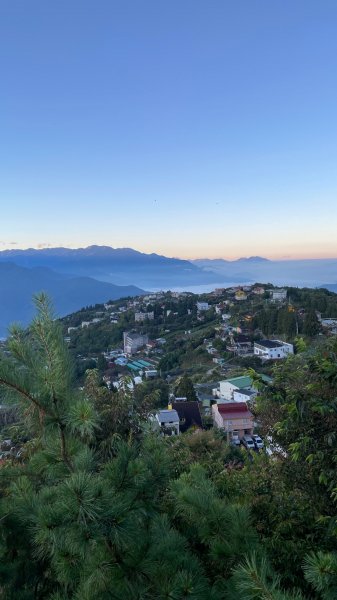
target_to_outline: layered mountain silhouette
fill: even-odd
[[[337,279],[337,259],[295,260],[272,261],[257,255],[232,261],[220,259],[201,259],[190,261],[139,252],[131,248],[113,248],[106,246],[92,246],[78,249],[54,248],[0,251],[0,337],[11,321],[15,320],[27,324],[33,313],[31,298],[33,293],[44,290],[53,298],[58,314],[63,315],[74,311],[84,306],[122,297],[140,295],[144,290],[165,289],[189,289],[193,291],[206,291],[204,287],[228,287],[234,284],[261,282],[269,282],[275,285],[284,285],[306,287],[326,287],[334,290]]]
[[[0,267],[0,336],[5,336],[7,328],[11,322],[19,322],[23,325],[28,324],[34,314],[34,308],[32,300],[33,295],[41,291],[47,292],[52,299],[57,313],[59,317],[75,311],[85,306],[129,296],[136,296],[146,293],[142,289],[135,286],[118,286],[86,277],[73,277],[64,275],[44,267],[27,268],[11,263],[2,263]]]
[[[283,285],[305,287],[321,287],[328,282],[333,285],[337,280],[337,259],[313,259],[291,260],[270,260],[255,256],[231,261],[220,259],[200,259],[193,261],[193,264],[218,276],[218,281],[221,278],[242,283],[267,282],[277,285]]]
[[[202,269],[188,261],[175,258],[170,258],[156,254],[145,254],[129,248],[113,248],[105,246],[91,246],[87,248],[72,249],[62,248],[48,248],[40,250],[33,249],[21,250],[9,250],[0,252],[0,262],[10,261],[24,267],[47,267],[57,272],[68,275],[92,277],[99,280],[121,285],[137,285],[148,288],[155,288],[186,285],[187,286],[217,282],[215,274],[206,272]]]

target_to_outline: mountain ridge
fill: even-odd
[[[337,259],[272,260],[257,255],[241,258],[231,261],[224,259],[201,259],[189,260],[167,257],[155,253],[147,254],[129,247],[115,248],[108,246],[91,245],[85,248],[70,249],[62,247],[37,249],[13,249],[0,251],[0,265],[8,261],[27,268],[46,267],[67,277],[89,277],[99,281],[119,285],[135,285],[142,289],[188,289],[192,291],[201,286],[225,287],[231,284],[248,284],[257,281],[268,281],[276,285],[287,285],[309,287],[317,287],[327,284],[334,284],[337,280]]]
[[[11,322],[19,322],[23,325],[27,325],[34,315],[34,308],[32,302],[33,295],[42,291],[46,292],[52,299],[56,311],[61,317],[85,306],[129,296],[138,296],[146,293],[143,289],[133,286],[117,286],[111,283],[103,282],[87,277],[72,277],[63,275],[45,267],[28,268],[17,265],[11,262],[0,263],[0,335],[3,336]]]
[[[101,281],[105,281],[119,285],[136,285],[147,288],[164,286],[165,287],[175,286],[183,284],[190,285],[202,283],[216,283],[216,276],[201,269],[189,261],[183,259],[166,257],[155,253],[149,254],[139,252],[131,248],[113,248],[109,246],[90,246],[86,248],[70,249],[60,247],[56,248],[32,249],[23,250],[17,249],[0,251],[0,264],[9,260],[21,266],[30,268],[40,266],[44,266],[61,273],[74,276],[89,276]]]

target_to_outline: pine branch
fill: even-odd
[[[22,396],[27,400],[28,400],[34,404],[41,412],[46,412],[46,409],[28,392],[13,382],[4,379],[4,378],[0,377],[0,385],[4,385],[3,386],[8,388]]]

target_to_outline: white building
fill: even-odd
[[[250,390],[252,389],[252,379],[248,376],[240,376],[238,377],[234,377],[226,380],[220,381],[220,399],[226,401],[232,401],[234,400],[241,401],[244,400],[240,397],[236,396],[236,398],[234,397],[234,393]]]
[[[265,289],[264,288],[260,286],[257,286],[253,288],[252,292],[256,295],[263,295],[265,293]]]
[[[156,369],[146,369],[145,371],[145,375],[146,379],[154,378],[158,376],[158,370]]]
[[[271,298],[272,302],[281,302],[287,299],[287,291],[288,290],[279,288],[280,289],[276,289],[270,290],[269,291],[271,294]]]
[[[333,328],[337,327],[337,319],[335,318],[326,318],[322,319],[323,318],[319,319],[323,327],[329,328]],[[68,331],[69,333],[69,329],[68,327]]]
[[[104,307],[107,310],[112,310],[114,308],[114,304],[106,303],[105,302]]]
[[[165,434],[165,429],[167,432],[167,434],[175,435],[179,435],[179,422],[180,422],[178,414],[176,410],[172,409],[167,409],[165,410],[160,410],[156,415],[156,419],[159,425],[159,427],[164,429],[163,433]]]
[[[78,327],[77,327],[71,326],[73,327],[68,327],[67,331],[69,335],[71,332],[72,331],[77,330]]]
[[[234,390],[233,395],[233,400],[236,402],[247,402],[255,398],[257,394],[257,391],[253,389],[237,389],[239,390]]]
[[[154,311],[150,312],[135,312],[135,321],[138,322],[142,322],[146,320],[154,320]]]
[[[209,310],[209,306],[208,302],[198,302],[196,303],[197,309],[200,312]]]
[[[277,360],[285,358],[289,355],[294,353],[294,349],[292,344],[288,343],[278,340],[265,340],[254,343],[254,355],[258,356],[262,359],[267,360]]]
[[[229,321],[231,317],[230,313],[223,313],[222,316],[222,320],[225,321]]]
[[[124,352],[127,354],[134,354],[138,350],[147,344],[149,340],[148,335],[143,335],[135,333],[129,332],[123,332]]]

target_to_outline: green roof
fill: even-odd
[[[139,371],[139,367],[134,366],[134,365],[130,363],[127,365],[127,369],[128,368],[135,371]]]
[[[228,379],[225,381],[235,386],[240,389],[249,387],[252,385],[252,381],[250,377],[248,376],[238,376],[240,377],[236,377]]]
[[[240,389],[251,387],[253,383],[250,377],[248,376],[237,376],[239,377],[230,378],[226,380],[226,381]],[[267,384],[273,382],[272,378],[266,375],[262,374],[261,377],[262,381]]]

